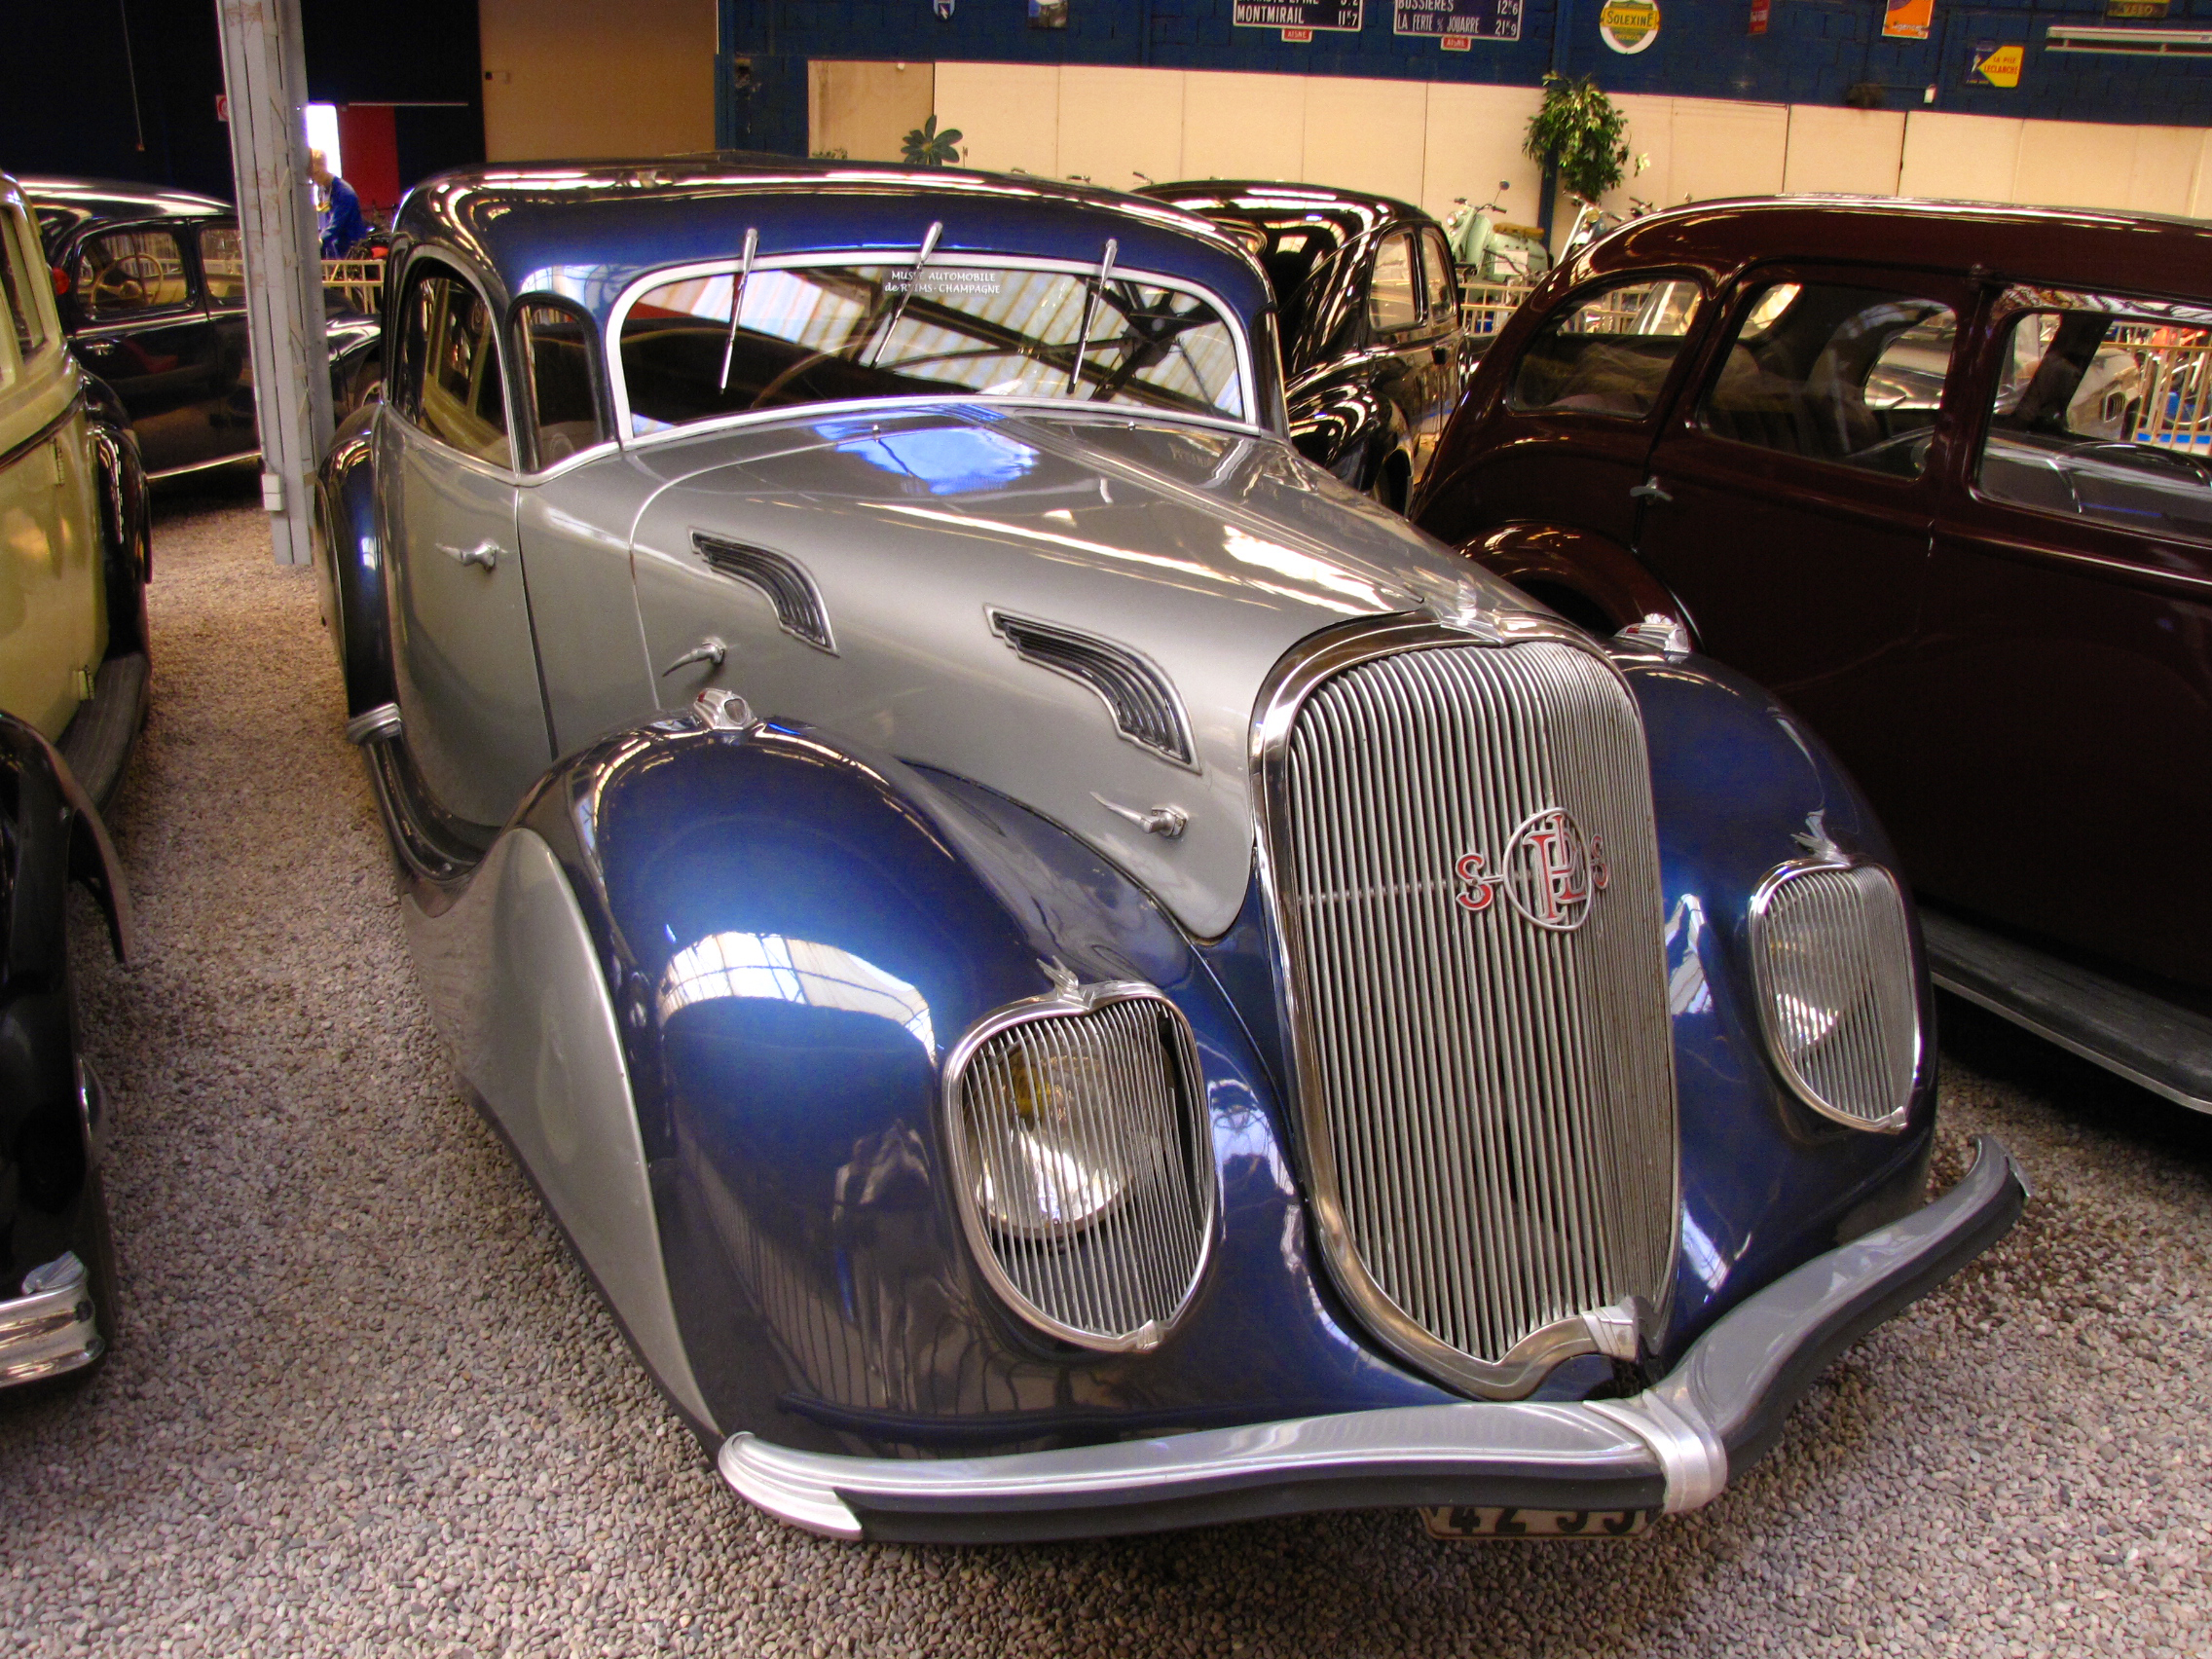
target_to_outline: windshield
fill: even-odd
[[[743,412],[850,399],[955,394],[1072,399],[1251,420],[1234,331],[1213,305],[1196,295],[1141,278],[1112,277],[1101,290],[1095,276],[1004,265],[926,264],[900,263],[755,268],[746,278],[739,326],[729,327],[734,270],[670,280],[642,292],[621,322],[618,349],[633,431],[642,433]]]

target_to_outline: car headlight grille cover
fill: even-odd
[[[1794,1089],[1816,1110],[1859,1127],[1901,1127],[1918,1069],[1921,1038],[1911,947],[1902,893],[1894,875],[1878,866],[1824,864],[1786,865],[1763,884],[1751,909],[1753,956],[1762,995],[1760,1009],[1773,1057]]]
[[[1211,1233],[1215,1179],[1193,1039],[1182,1014],[1149,986],[1093,986],[1019,1006],[990,1019],[954,1053],[949,1071],[947,1134],[964,1226],[986,1275],[1017,1313],[1053,1335],[1090,1347],[1149,1348],[1165,1333],[1195,1287]]]

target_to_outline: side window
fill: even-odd
[[[207,301],[216,306],[237,306],[246,303],[245,277],[240,232],[236,225],[219,225],[203,229],[200,234],[199,244],[203,276]]]
[[[1696,319],[1702,297],[1696,282],[1680,277],[1642,277],[1582,295],[1547,318],[1516,366],[1507,406],[1524,412],[1558,411],[1641,419],[1650,414]]]
[[[1388,238],[1379,249],[1371,276],[1368,305],[1370,326],[1377,333],[1391,333],[1416,325],[1420,319],[1419,300],[1417,292],[1412,242],[1408,235],[1400,234]]]
[[[89,313],[95,319],[108,321],[185,305],[189,297],[181,248],[174,234],[165,229],[150,228],[111,232],[88,240],[80,254],[76,285]]]
[[[2121,301],[2110,311],[2029,311],[2011,320],[1977,475],[1977,489],[1985,498],[2142,534],[2212,543],[2212,464],[2204,449],[2212,420],[2205,366],[2212,361],[2212,327],[2173,324],[2120,315]]]
[[[18,356],[28,360],[47,345],[51,336],[37,289],[52,280],[37,251],[38,241],[19,213],[0,206],[0,304],[5,307]]]
[[[417,279],[405,304],[398,406],[427,433],[461,453],[504,466],[512,458],[491,309],[465,279],[434,269]]]
[[[582,313],[565,305],[532,302],[521,308],[519,330],[531,400],[537,467],[547,467],[608,437],[602,419],[593,371],[592,324]]]
[[[1718,373],[1700,409],[1700,422],[1714,437],[1909,480],[1920,477],[1949,369],[1957,321],[1948,306],[1903,291],[1834,284],[1774,283],[1759,289],[1727,348]]]
[[[1432,325],[1448,325],[1456,320],[1456,303],[1451,273],[1452,268],[1449,250],[1440,233],[1433,229],[1424,229],[1421,236],[1422,269],[1428,319]]]

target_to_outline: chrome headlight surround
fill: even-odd
[[[1926,1033],[1921,1016],[1920,963],[1909,920],[1909,902],[1896,873],[1881,865],[1850,858],[1823,837],[1809,857],[1787,862],[1767,873],[1753,893],[1749,910],[1749,940],[1762,1035],[1770,1061],[1801,1101],[1821,1116],[1862,1131],[1901,1133],[1926,1060]],[[1810,1004],[1803,978],[1793,984],[1779,957],[1789,945],[1794,910],[1819,899],[1823,889],[1830,902],[1858,904],[1856,943],[1863,969],[1845,1005],[1831,1010]],[[1882,1093],[1856,1110],[1809,1073],[1807,1058],[1851,1020],[1870,1022],[1873,1028],[1844,1063]],[[1827,1022],[1808,1034],[1807,1021],[1825,1014]],[[1851,942],[1831,938],[1830,948]],[[1848,883],[1849,899],[1836,883]],[[1793,999],[1797,1014],[1787,1012]]]
[[[1160,1346],[1187,1310],[1211,1260],[1218,1232],[1218,1177],[1195,1034],[1179,1009],[1154,986],[1132,980],[1081,985],[1069,975],[1050,993],[999,1009],[977,1023],[948,1052],[943,1067],[940,1127],[956,1207],[972,1256],[993,1292],[1024,1322],[1056,1340],[1098,1352],[1146,1352]],[[1053,1201],[1022,1202],[1010,1176],[1025,1164]],[[1023,1088],[1031,1096],[1020,1123],[1009,1114]],[[1134,1041],[1149,1027],[1159,1035],[1157,1054]],[[1037,1110],[1039,1097],[1057,1091],[1057,1111]]]

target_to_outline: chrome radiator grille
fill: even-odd
[[[1815,1109],[1858,1126],[1882,1129],[1903,1125],[1920,1053],[1918,1003],[1902,895],[1894,876],[1876,866],[1790,867],[1766,885],[1753,905],[1753,943],[1770,1044],[1786,1076]]]
[[[1293,1035],[1322,1233],[1340,1280],[1401,1351],[1478,1392],[1525,1391],[1533,1384],[1534,1335],[1635,1298],[1663,1305],[1674,1247],[1677,1137],[1653,810],[1641,725],[1631,697],[1607,666],[1574,644],[1535,641],[1509,645],[1438,645],[1355,660],[1307,693],[1272,776],[1272,865],[1294,971]]]

